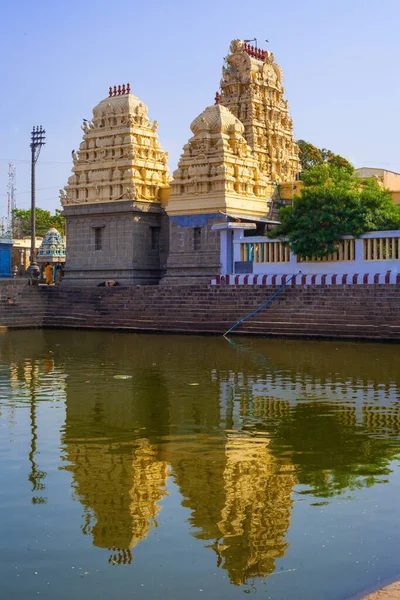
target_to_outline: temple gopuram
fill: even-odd
[[[261,171],[270,181],[280,183],[293,181],[300,170],[297,145],[293,137],[293,124],[289,114],[288,101],[284,99],[283,74],[282,68],[274,61],[274,53],[258,49],[240,40],[233,40],[230,46],[230,54],[226,57],[221,82],[221,104],[227,107],[244,124],[244,136],[258,160]]]
[[[157,121],[149,121],[147,106],[131,93],[130,84],[109,88],[109,95],[94,108],[92,121],[82,123],[83,138],[78,150],[72,152],[73,172],[61,194],[67,225],[67,254],[65,284],[97,284],[110,280],[128,284],[183,283],[206,282],[220,272],[220,234],[214,227],[226,227],[227,253],[232,250],[233,230],[238,220],[261,234],[278,223],[279,186],[286,186],[295,181],[299,168],[298,149],[293,137],[293,127],[284,93],[282,70],[271,52],[258,49],[240,40],[233,40],[222,71],[222,80],[213,105],[208,106],[191,124],[192,135],[186,144],[172,179],[168,176],[167,155],[161,148],[157,135]]]
[[[157,283],[162,275],[161,263],[166,261],[168,226],[163,208],[164,194],[170,189],[166,153],[162,151],[157,134],[157,121],[150,121],[147,115],[148,109],[137,97],[130,93],[130,84],[109,89],[109,95],[94,108],[92,121],[82,123],[83,139],[77,152],[72,151],[73,173],[64,189],[60,191],[67,227],[67,250],[66,283],[96,283],[106,280],[120,280],[135,283]]]

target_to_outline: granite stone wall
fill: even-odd
[[[24,281],[0,281],[0,327],[53,327],[95,329],[117,329],[139,332],[222,334],[241,318],[262,304],[277,290],[277,286],[245,286],[171,285],[107,288],[77,287],[67,286],[30,288]],[[236,334],[294,337],[341,338],[400,342],[400,286],[395,284],[372,285],[288,286],[270,305],[243,323],[235,330]]]
[[[64,214],[66,218],[67,254],[64,285],[95,285],[106,280],[115,280],[121,283],[148,284],[157,283],[165,272],[168,249],[168,219],[160,205],[127,201],[64,206]]]
[[[205,283],[220,273],[220,233],[212,230],[212,224],[225,222],[225,216],[218,214],[170,216],[169,221],[169,254],[167,264],[167,270],[165,278],[162,282],[163,285],[181,284],[185,278],[185,283]]]
[[[28,286],[26,279],[16,279],[0,280],[0,331],[5,328],[35,328],[42,327],[47,309],[48,296],[46,293],[42,293],[42,289],[37,286]]]

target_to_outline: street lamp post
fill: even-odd
[[[35,126],[31,133],[31,142],[30,146],[31,150],[31,241],[30,264],[25,274],[29,277],[29,281],[31,285],[39,283],[38,282],[40,271],[36,261],[36,250],[35,246],[36,228],[35,214],[36,206],[36,197],[35,168],[37,160],[38,160],[41,148],[45,143],[45,131],[42,126]]]

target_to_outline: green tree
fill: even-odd
[[[318,165],[327,164],[346,169],[350,172],[352,172],[353,168],[350,162],[343,157],[325,148],[321,149],[304,140],[298,140],[297,142],[299,149],[299,159],[301,164],[302,170],[308,170],[313,168]]]
[[[65,219],[62,215],[60,209],[56,209],[54,216],[47,210],[36,208],[35,214],[36,218],[36,232],[37,236],[43,236],[53,225],[63,236],[65,233]],[[31,235],[31,210],[29,209],[25,210],[17,208],[13,210],[13,236],[17,238],[25,237]]]
[[[336,251],[338,243],[345,235],[359,236],[368,231],[396,229],[400,228],[400,207],[393,204],[389,191],[380,187],[376,180],[356,178],[353,171],[327,163],[317,166],[303,173],[303,187],[299,196],[295,196],[291,205],[280,209],[281,224],[268,233],[269,237],[285,238],[296,255],[309,258],[326,256]]]

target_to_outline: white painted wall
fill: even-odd
[[[348,274],[385,273],[390,270],[394,273],[400,272],[400,260],[388,260],[370,261],[364,260],[364,239],[371,238],[400,238],[400,229],[395,231],[373,232],[365,234],[355,241],[355,261],[309,262],[298,262],[296,256],[290,253],[290,261],[285,263],[253,263],[253,274],[263,274],[280,275],[291,274],[300,272],[311,275],[330,274]],[[233,263],[241,260],[240,244],[280,241],[262,237],[244,237],[244,228],[240,229],[237,223],[233,234]],[[226,230],[221,230],[221,275],[230,274],[231,270],[228,270],[227,257],[227,235]],[[348,235],[346,239],[351,239]]]

